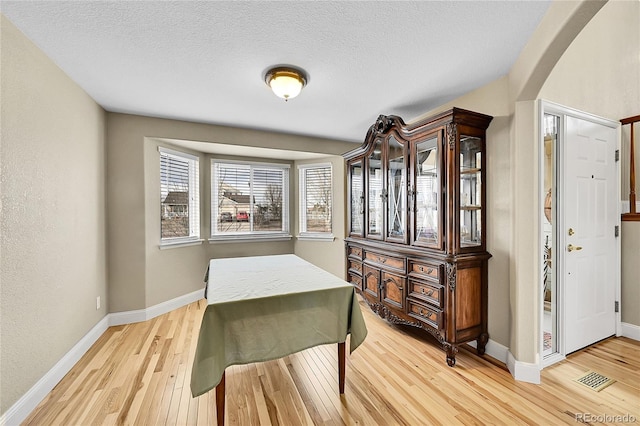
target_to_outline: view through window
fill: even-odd
[[[212,162],[212,237],[224,235],[242,234],[289,233],[289,222],[288,218],[289,204],[288,199],[289,183],[289,166],[276,164],[225,163]]]
[[[300,166],[300,233],[332,233],[332,170],[330,164],[322,164],[320,165],[308,165]]]
[[[199,238],[199,170],[199,162],[197,157],[187,154],[159,147],[160,155],[161,222],[161,242],[170,242],[195,239]]]

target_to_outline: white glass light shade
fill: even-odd
[[[286,100],[291,99],[299,95],[302,89],[306,84],[306,78],[302,72],[297,70],[286,68],[275,68],[266,73],[265,81],[271,88],[274,93],[277,96]]]

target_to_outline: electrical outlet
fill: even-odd
[[[100,296],[97,296],[96,301],[96,310],[99,310],[101,306],[101,300]]]

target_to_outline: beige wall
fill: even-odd
[[[144,289],[146,308],[186,294],[196,290],[204,288],[203,278],[207,263],[202,245],[194,246],[186,246],[160,250],[160,205],[161,201],[160,190],[160,157],[158,149],[158,145],[175,149],[179,149],[165,143],[160,142],[156,139],[143,139],[144,159],[144,184],[145,214],[143,219],[145,223],[145,235],[144,280],[138,284]],[[207,162],[204,156],[200,155],[200,176],[202,177]],[[200,193],[201,207],[205,207],[202,196],[206,189],[200,180]],[[180,148],[181,151],[197,155],[199,153]],[[204,218],[201,213],[202,222],[206,222]]]
[[[343,279],[346,279],[346,263],[344,241],[346,230],[346,189],[345,162],[343,157],[333,156],[311,161],[296,161],[294,171],[294,184],[296,189],[294,199],[296,217],[299,217],[299,175],[298,166],[303,164],[318,163],[331,163],[332,169],[333,190],[331,195],[333,204],[332,231],[335,237],[334,241],[312,241],[296,239],[294,245],[294,253],[304,259]],[[295,220],[293,231],[297,237],[299,233],[299,220]],[[355,148],[356,144],[350,147]]]
[[[640,222],[623,222],[621,228],[622,269],[621,310],[622,322],[635,325],[640,327]]]
[[[203,276],[208,258],[289,253],[294,253],[294,242],[216,243],[159,250],[159,173],[157,147],[157,139],[175,139],[208,143],[229,144],[332,155],[341,154],[352,148],[354,144],[322,139],[227,127],[121,114],[109,113],[107,117],[107,194],[109,250],[109,280],[110,312],[143,309],[203,288]],[[202,223],[201,236],[206,239],[210,235],[209,214],[210,190],[208,185],[210,155],[201,155],[200,170],[203,177],[201,181]],[[333,256],[332,245],[318,245],[313,257],[319,259]],[[296,222],[297,210],[292,202],[291,221]],[[296,179],[291,179],[291,192]]]
[[[5,412],[66,354],[80,339],[107,314],[105,202],[105,112],[49,59],[5,18],[1,16],[1,155],[0,282],[1,339],[0,352],[0,412]],[[96,311],[96,296],[101,296],[102,306]]]

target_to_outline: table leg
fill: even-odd
[[[225,372],[223,372],[222,377],[220,383],[216,387],[216,402],[217,424],[219,426],[224,426],[225,408]]]
[[[346,357],[345,348],[345,342],[341,342],[343,343],[338,343],[338,362],[339,372],[339,390],[340,394],[344,394],[345,378],[345,355]]]

